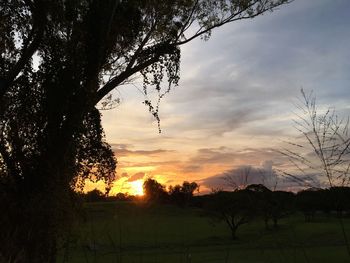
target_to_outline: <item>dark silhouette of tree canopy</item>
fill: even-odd
[[[269,204],[269,208],[270,218],[273,222],[273,227],[276,228],[278,227],[278,221],[283,218],[286,217],[291,214],[294,210],[295,196],[292,192],[280,191],[275,191],[271,192],[271,199]]]
[[[322,194],[322,189],[314,188],[308,188],[297,193],[296,199],[296,203],[298,208],[304,215],[305,221],[309,222],[313,220],[316,212],[320,210],[321,212],[323,203],[322,204],[322,199],[321,192]]]
[[[294,195],[292,192],[278,191],[272,191],[268,189],[268,188],[261,184],[253,184],[246,187],[246,190],[249,190],[253,196],[253,198],[255,201],[256,208],[261,216],[263,217],[265,224],[266,229],[269,229],[269,221],[272,220],[273,222],[273,227],[277,229],[279,219],[283,218],[290,214],[294,209]]]
[[[0,220],[0,245],[1,256],[8,262],[55,262],[56,242],[61,235],[71,202],[70,191],[77,184],[82,185],[85,178],[103,179],[108,183],[113,179],[115,164],[112,151],[104,139],[99,113],[95,106],[100,102],[103,108],[112,107],[114,99],[109,94],[114,88],[131,81],[134,76],[142,76],[145,96],[153,86],[160,96],[155,104],[148,99],[143,102],[158,121],[158,101],[179,81],[180,46],[196,38],[209,39],[212,29],[231,22],[255,17],[290,1],[287,0],[246,0],[242,1],[182,0],[173,1],[131,0],[127,1],[107,0],[56,1],[50,0],[5,0],[0,3],[0,180],[1,208],[5,213]],[[167,80],[169,85],[165,89],[161,87],[162,80]]]
[[[84,196],[85,201],[90,202],[96,202],[105,200],[105,196],[100,190],[96,189],[90,191],[85,194],[84,194],[83,198]]]
[[[336,211],[338,217],[342,217],[344,212],[349,212],[350,208],[350,187],[346,187],[342,186],[344,187],[333,187],[329,188],[327,192],[327,196],[330,201],[331,207],[334,211]]]
[[[143,189],[145,197],[147,200],[148,201],[155,202],[159,202],[163,201],[167,198],[168,194],[166,191],[165,186],[161,184],[154,179],[150,178],[146,179],[143,184]]]
[[[297,193],[296,198],[296,203],[297,207],[304,215],[306,222],[310,222],[314,220],[316,215],[322,212],[328,216],[335,214],[338,218],[342,218],[346,212],[347,215],[350,210],[350,187],[331,187],[327,189],[313,188],[309,188],[301,191]]]
[[[199,185],[195,182],[191,182],[184,181],[182,185],[178,185],[172,186],[169,187],[169,194],[172,201],[181,206],[187,205],[190,201],[193,196],[194,192],[199,189]]]
[[[206,210],[209,211],[210,215],[214,218],[224,221],[230,229],[232,239],[237,239],[237,231],[239,227],[251,221],[257,214],[257,209],[256,209],[254,197],[249,190],[244,189],[231,192],[220,191],[211,195],[208,199],[205,205]]]

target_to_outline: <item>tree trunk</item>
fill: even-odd
[[[236,235],[238,226],[237,228],[237,226],[233,226],[232,228],[231,226],[231,236],[232,240],[237,240],[237,236]]]
[[[52,263],[56,262],[57,246],[57,242],[67,224],[70,220],[69,215],[69,207],[66,207],[69,196],[65,193],[51,188],[50,191],[41,191],[31,196],[27,196],[28,200],[18,200],[11,210],[7,211],[8,221],[6,225],[4,225],[6,234],[1,238],[4,242],[1,249],[5,258],[5,262],[28,263],[38,263],[45,262]]]
[[[56,253],[56,236],[53,217],[50,213],[50,202],[40,194],[42,200],[38,200],[39,198],[28,200],[21,200],[12,205],[11,210],[6,213],[7,216],[6,225],[2,225],[2,235],[1,239],[2,245],[1,249],[5,262],[26,262],[30,263],[43,262],[55,262],[54,257]]]
[[[45,218],[41,210],[36,212],[39,214],[32,216],[31,222],[27,222],[21,225],[16,224],[14,228],[10,230],[12,235],[8,241],[8,245],[10,247],[5,256],[7,258],[7,262],[21,262],[36,263],[43,262],[54,263],[56,258],[56,248],[55,229],[51,223],[50,216]],[[30,212],[35,213],[36,208],[34,209]]]
[[[69,149],[69,143],[60,141],[55,147],[48,147],[44,154],[41,156],[39,164],[33,164],[33,169],[23,176],[23,181],[12,194],[7,195],[8,204],[4,203],[4,207],[8,206],[4,218],[0,222],[0,243],[2,244],[0,250],[0,262],[4,258],[5,262],[12,263],[52,263],[56,262],[57,248],[57,242],[69,225],[72,218],[72,201],[69,183],[74,171],[72,171],[71,166],[73,160],[70,155],[66,155],[66,149]]]
[[[275,217],[273,218],[274,226],[275,229],[278,228],[278,219]]]
[[[269,223],[269,218],[267,217],[264,218],[265,228],[267,230],[269,230],[269,226],[268,221]]]

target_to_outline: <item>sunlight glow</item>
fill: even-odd
[[[131,188],[129,192],[130,192],[130,194],[142,196],[144,194],[143,191],[143,180],[141,179],[139,180],[138,180],[131,182],[130,183]]]

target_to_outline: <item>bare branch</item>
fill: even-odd
[[[322,114],[318,113],[316,105],[316,99],[311,92],[307,94],[301,89],[302,97],[301,103],[297,107],[301,112],[295,114],[297,119],[292,121],[296,124],[295,128],[303,137],[306,143],[296,142],[286,142],[290,148],[281,149],[280,153],[288,158],[290,162],[296,170],[306,175],[311,170],[315,171],[319,173],[323,173],[328,181],[330,187],[339,184],[343,185],[345,182],[349,182],[350,160],[350,139],[348,136],[348,129],[349,121],[338,120],[337,116],[334,109],[329,108]],[[309,148],[311,148],[312,152],[303,152]],[[309,157],[303,155],[307,153]],[[291,148],[297,148],[293,151]],[[290,174],[290,172],[285,173]]]

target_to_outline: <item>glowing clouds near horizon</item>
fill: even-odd
[[[109,196],[111,196],[115,195],[119,193],[122,193],[130,195],[141,196],[144,194],[143,191],[143,179],[141,179],[133,181],[128,181],[127,178],[121,178],[121,179],[114,181],[113,185],[110,192],[109,191]],[[86,193],[95,189],[96,189],[104,193],[106,189],[106,184],[102,181],[94,182],[87,180],[86,180],[84,189],[82,191]]]
[[[141,179],[133,181],[128,181],[128,178],[126,178],[122,177],[114,182],[109,195],[111,195],[112,196],[117,194],[118,193],[122,193],[130,195],[139,195],[139,196],[143,195],[143,179]]]

